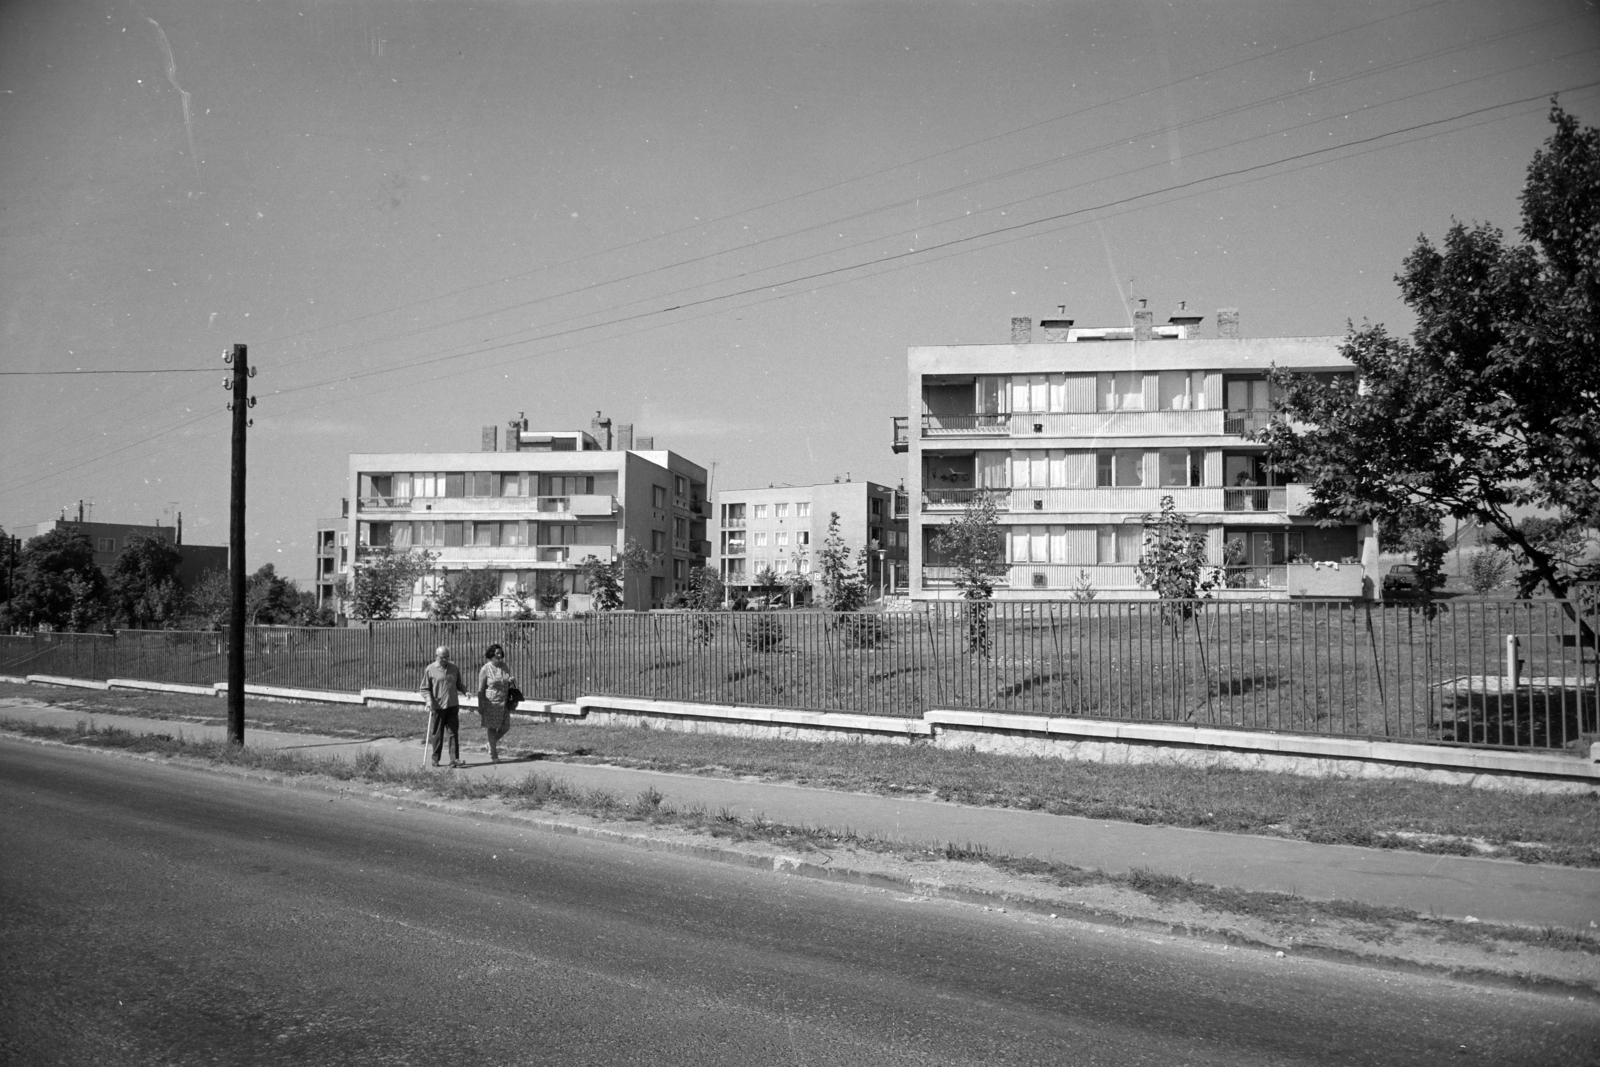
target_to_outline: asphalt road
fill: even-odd
[[[139,761],[0,739],[0,1060],[8,1064],[1072,1064],[1592,1064],[1600,1060],[1600,1012],[1592,1003],[1136,935],[816,882],[358,799],[225,778]]]

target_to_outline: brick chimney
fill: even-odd
[[[1031,342],[1032,324],[1032,317],[1012,317],[1011,322],[1011,343],[1016,344],[1026,344]]]
[[[1194,338],[1199,336],[1199,325],[1203,318],[1200,314],[1188,311],[1186,307],[1186,301],[1180,301],[1179,305],[1169,318],[1169,324],[1185,328],[1185,337]]]
[[[596,441],[600,450],[607,451],[612,450],[611,420],[603,416],[600,411],[596,411],[595,416],[591,421],[590,432]]]
[[[499,451],[498,442],[498,425],[490,424],[482,427],[481,436],[481,452],[492,452]]]
[[[615,449],[621,451],[627,451],[634,449],[634,429],[633,424],[618,424],[616,430]]]
[[[1219,308],[1216,314],[1217,334],[1219,338],[1239,339],[1241,335],[1238,308]]]
[[[527,429],[527,422],[523,413],[519,412],[518,416],[508,421],[506,433],[503,445],[503,451],[514,452],[520,451],[520,434]]]
[[[1134,341],[1150,341],[1153,336],[1153,311],[1148,308],[1148,301],[1141,297],[1138,302],[1139,306],[1134,310]]]

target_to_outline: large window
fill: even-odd
[[[1097,538],[1097,552],[1098,562],[1102,564],[1132,564],[1138,561],[1142,538],[1142,527],[1135,525],[1104,525],[1099,527]]]
[[[1200,450],[1160,450],[1159,455],[1159,486],[1164,487],[1176,487],[1199,486],[1204,485],[1204,453]]]
[[[764,504],[753,504],[753,518],[757,520],[765,520],[768,516],[768,505]]]
[[[651,530],[651,551],[655,553],[663,553],[666,548],[666,536],[664,531],[658,530]]]
[[[541,478],[546,484],[549,491],[541,495],[561,497],[577,495],[592,495],[595,490],[595,478],[591,475],[549,475]]]
[[[661,509],[665,509],[667,505],[667,492],[665,487],[661,486],[652,486],[652,503],[654,508]]]
[[[1143,452],[1130,450],[1119,450],[1112,452],[1102,452],[1096,454],[1096,485],[1100,487],[1136,487],[1144,485],[1143,470]]]
[[[774,505],[774,517],[780,521],[787,519],[789,515],[790,504],[786,503],[778,503]]]
[[[768,546],[768,536],[766,532],[754,532],[754,545],[759,548]]]
[[[1145,404],[1143,373],[1136,371],[1098,374],[1097,392],[1100,411],[1144,410]]]
[[[809,517],[811,507],[810,502],[800,502],[796,504],[796,517]]]

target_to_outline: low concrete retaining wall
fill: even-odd
[[[653,728],[751,738],[901,744],[930,743],[942,748],[1098,762],[1223,767],[1321,777],[1395,778],[1525,792],[1600,793],[1600,744],[1590,745],[1587,759],[1564,754],[1465,748],[1372,740],[1258,732],[1169,724],[1044,717],[934,709],[917,719],[616,697],[589,696],[572,703],[525,701],[516,714],[522,721],[582,721],[592,725]],[[420,692],[366,688],[356,694],[246,685],[246,694],[271,699],[422,708]],[[102,682],[31,674],[25,678],[0,675],[0,680],[99,689],[121,688],[225,696],[226,682],[211,687],[117,679]],[[476,709],[475,697],[462,697],[462,708]]]

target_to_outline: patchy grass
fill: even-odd
[[[1316,901],[1289,894],[1226,888],[1141,868],[1119,875],[997,853],[978,842],[919,847],[845,829],[790,826],[775,823],[760,814],[745,819],[725,809],[712,813],[701,807],[674,808],[653,787],[630,799],[604,790],[582,788],[533,772],[513,781],[389,766],[379,753],[365,752],[349,760],[230,745],[226,743],[79,725],[73,729],[1,720],[12,733],[82,745],[196,760],[290,775],[324,775],[340,780],[403,788],[449,800],[501,799],[517,810],[552,809],[606,820],[672,827],[731,841],[769,843],[803,851],[824,851],[846,847],[904,859],[957,861],[984,865],[1008,874],[1042,877],[1063,888],[1104,887],[1138,893],[1159,909],[1185,905],[1223,918],[1250,918],[1303,932],[1334,928],[1374,944],[1420,933],[1437,941],[1491,947],[1520,943],[1600,957],[1600,940],[1589,932],[1550,926],[1530,929],[1430,918],[1395,908],[1344,901]]]
[[[704,734],[559,723],[515,726],[506,743],[516,749],[538,751],[555,760],[601,762],[662,771],[790,782],[835,790],[927,797],[980,806],[1009,807],[1099,819],[1289,837],[1308,841],[1459,855],[1479,855],[1587,867],[1600,866],[1600,798],[1592,795],[1522,794],[1398,780],[1320,778],[1216,768],[1106,764],[987,754],[917,745],[760,740]],[[423,711],[251,700],[246,703],[247,727],[358,737],[421,737],[426,724]],[[88,711],[221,723],[224,703],[214,698],[136,692],[49,689],[51,702]],[[41,687],[0,684],[0,695],[40,696]],[[475,716],[463,713],[463,727],[470,738]]]

